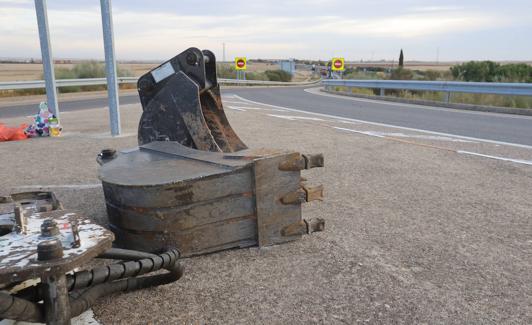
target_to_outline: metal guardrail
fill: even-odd
[[[277,86],[289,86],[308,85],[317,83],[320,81],[304,82],[279,82],[273,81],[249,80],[223,79],[218,79],[219,84],[232,85],[254,85]],[[104,85],[108,84],[106,78],[88,78],[84,79],[56,79],[56,87],[77,86],[83,86]],[[45,80],[36,80],[34,81],[24,81],[4,82],[0,82],[0,90],[34,89],[41,88],[45,88]],[[136,84],[138,79],[137,77],[118,77],[118,83],[123,84]]]
[[[446,92],[445,101],[449,101],[450,94],[454,92],[467,93],[489,94],[519,96],[532,96],[532,83],[504,83],[482,82],[466,82],[444,81],[413,81],[391,80],[322,80],[322,84],[329,89],[333,87],[362,88],[380,89],[380,95],[384,96],[384,89],[409,90],[426,91]]]

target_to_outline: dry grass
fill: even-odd
[[[43,73],[42,65],[40,64],[25,63],[21,64],[5,63],[0,63],[0,82],[14,81],[40,80]],[[134,76],[140,76],[157,66],[157,63],[124,63],[118,65],[123,69],[131,71]],[[274,70],[279,68],[278,64],[257,62],[248,62],[248,72],[259,72],[269,70]],[[75,64],[55,64],[55,68],[64,68],[71,69]]]
[[[14,81],[40,80],[43,73],[42,64],[32,64],[30,63],[24,64],[0,63],[0,82]],[[130,71],[136,76],[140,76],[155,67],[158,64],[134,63],[127,63],[125,64],[119,64],[120,67]],[[60,68],[71,69],[75,64],[55,64],[55,68]]]

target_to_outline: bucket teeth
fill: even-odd
[[[295,154],[291,156],[287,159],[279,164],[279,169],[283,171],[298,171],[306,169],[310,169],[318,167],[324,167],[324,159],[323,154],[319,154]]]
[[[315,232],[319,232],[325,230],[325,220],[321,218],[315,218],[311,219],[304,219],[296,223],[291,224],[285,227],[281,231],[281,236],[294,236],[298,235],[311,234]]]

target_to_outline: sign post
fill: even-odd
[[[343,72],[345,69],[344,58],[338,57],[334,57],[336,58],[332,58],[331,63],[331,70],[334,71],[338,72],[340,76],[341,79],[342,77]]]
[[[59,118],[59,111],[57,99],[57,94],[53,61],[49,33],[46,0],[35,0],[35,5],[38,27],[41,51],[42,60],[45,82],[47,100],[47,104],[57,118]]]
[[[247,68],[247,62],[246,57],[236,57],[235,60],[235,69],[237,72],[237,79],[240,80],[240,79],[245,80],[245,72]]]
[[[112,17],[111,0],[100,0],[103,32],[104,40],[104,45],[106,65],[106,72],[110,123],[112,137],[120,135],[121,131],[119,104],[118,87],[116,63],[114,47],[114,41]]]

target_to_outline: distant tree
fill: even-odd
[[[404,58],[403,51],[401,48],[399,59],[399,64],[398,62],[399,67],[403,67],[404,65]]]
[[[532,82],[532,66],[521,63],[501,64],[491,61],[472,61],[453,66],[450,70],[454,79],[459,80],[481,82]]]

